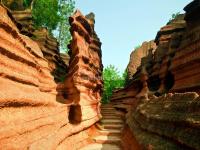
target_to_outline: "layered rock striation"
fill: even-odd
[[[155,48],[156,50],[156,45],[153,40],[151,41],[142,43],[142,45],[137,48],[132,52],[130,56],[130,60],[128,65],[127,68],[128,78],[131,79],[132,79],[132,76],[136,73],[138,68],[141,64],[141,60],[142,58],[147,56],[148,55],[149,55],[151,48],[154,53]]]
[[[200,102],[199,95],[195,93],[181,93],[179,94],[170,94],[156,98],[152,99],[147,102],[141,101],[137,107],[137,108],[133,110],[128,116],[127,122],[132,132],[142,148],[147,149],[151,148],[152,149],[182,149],[180,150],[187,149],[185,150],[192,149],[200,149],[199,137],[200,133],[199,126],[200,122],[199,113]]]
[[[17,26],[21,34],[25,35],[29,37],[33,40],[37,42],[46,60],[47,59],[48,60],[48,64],[51,70],[51,74],[54,76],[54,80],[57,82],[63,82],[65,77],[67,73],[68,67],[69,58],[67,53],[64,55],[66,55],[65,60],[63,60],[59,51],[59,44],[57,41],[57,39],[52,36],[46,28],[35,28],[31,8],[26,8],[26,9],[21,6],[24,3],[20,1],[19,0],[16,4],[17,9],[12,9],[11,5],[14,5],[12,4],[16,2],[14,1],[3,1],[4,4],[8,7],[8,11],[12,14],[12,17],[16,20]]]
[[[74,91],[74,88],[63,88],[65,87],[76,86],[77,82],[66,82],[66,84],[57,84],[51,74],[51,69],[49,65],[49,61],[45,59],[40,42],[36,42],[27,36],[21,34],[11,14],[1,5],[0,6],[0,70],[0,140],[1,149],[46,149],[50,150],[59,149],[77,149],[87,143],[87,139],[90,135],[91,131],[89,128],[96,122],[99,120],[98,111],[100,95],[100,88],[102,84],[101,79],[93,81],[88,80],[87,84],[82,84],[81,89],[88,89],[89,84],[96,85],[85,92],[82,90],[78,91],[81,96],[79,101],[91,104],[84,107],[85,109],[89,107],[88,111],[83,112],[84,119],[82,119],[77,123],[72,122],[72,118],[79,118],[79,114],[76,113],[73,103],[67,103],[71,100],[77,100],[76,96],[70,98],[70,90]],[[101,57],[95,53],[90,52],[90,56],[99,63],[98,69],[94,70],[93,66],[87,65],[86,69],[91,70],[89,73],[94,74],[98,71],[101,76]],[[79,49],[81,54],[84,56],[88,56],[90,49]],[[74,54],[78,51],[73,47],[80,47],[74,42],[70,53]],[[74,70],[77,80],[82,77],[78,70]],[[84,68],[79,62],[75,67],[78,68]],[[79,36],[80,41],[84,41],[86,37]],[[90,36],[91,43],[98,43]],[[82,96],[87,92],[88,96],[93,99]],[[76,29],[72,27],[72,33],[76,33]],[[83,15],[82,19],[89,22]],[[69,72],[68,77],[73,76]],[[97,47],[100,54],[100,47]],[[73,56],[70,63],[73,63]],[[52,42],[50,45],[57,44]],[[90,28],[92,26],[88,24]],[[71,68],[72,71],[75,68]],[[82,46],[84,47],[84,42]]]
[[[73,108],[71,111],[75,114],[76,118],[71,118],[73,122],[78,122],[99,116],[100,116],[99,105],[101,98],[102,87],[103,83],[101,78],[103,66],[101,60],[101,43],[97,37],[94,31],[94,22],[91,18],[87,19],[79,12],[81,11],[76,11],[74,15],[70,19],[71,28],[72,40],[71,44],[69,45],[70,49],[70,54],[69,71],[66,80],[65,79],[66,91],[68,92],[67,99],[70,101],[68,102],[73,104]]]
[[[165,26],[160,29],[155,39],[156,46],[157,46],[155,50],[150,49],[149,54],[140,59],[141,64],[137,67],[137,71],[133,75],[126,88],[114,91],[111,102],[115,104],[115,107],[127,113],[126,117],[126,121],[129,128],[126,130],[131,130],[132,134],[136,139],[140,145],[142,149],[200,149],[199,140],[200,131],[199,130],[200,121],[199,112],[199,85],[200,81],[199,68],[200,63],[199,59],[200,55],[199,50],[199,32],[200,22],[199,18],[200,2],[199,0],[195,0],[183,9],[187,12],[187,13],[179,15],[174,19],[168,22]],[[126,131],[124,136],[130,136]],[[139,58],[135,56],[137,60]]]
[[[57,82],[63,82],[66,76],[68,70],[68,66],[69,58],[67,52],[65,55],[66,57],[64,58],[62,58],[60,53],[59,50],[59,44],[56,39],[52,36],[51,36],[46,28],[40,28],[42,29],[38,29],[33,32],[33,36],[32,39],[37,42],[41,49],[44,56],[48,61],[49,67],[51,69],[51,73],[54,77],[54,80]],[[66,58],[67,56],[68,58]],[[63,60],[64,59],[66,60]]]
[[[185,30],[186,30],[184,35],[183,33],[182,40],[180,46],[176,51],[175,55],[172,61],[171,65],[169,69],[172,73],[174,76],[174,84],[171,90],[171,91],[176,92],[194,91],[199,93],[200,85],[200,74],[198,67],[199,69],[200,63],[200,50],[199,52],[200,46],[200,35],[199,37],[200,31],[200,17],[199,19],[200,2],[197,0],[195,0],[183,9],[187,12],[186,13],[185,18],[187,26]]]

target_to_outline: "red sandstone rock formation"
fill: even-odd
[[[38,43],[41,49],[44,56],[48,61],[49,66],[51,70],[51,74],[53,75],[56,82],[63,82],[66,76],[68,68],[67,69],[68,64],[66,64],[62,59],[59,50],[59,45],[57,41],[54,37],[50,35],[48,30],[45,28],[35,29],[33,23],[33,19],[31,9],[27,8],[29,9],[21,10],[9,10],[17,22],[17,25],[20,30],[20,33],[28,36]]]
[[[65,65],[69,66],[69,62],[70,58],[68,54],[64,53],[61,53],[60,55],[65,64]]]
[[[90,84],[93,85],[96,83],[97,87],[87,90],[88,102],[90,105],[81,107],[83,111],[82,120],[76,124],[71,124],[71,118],[79,117],[79,114],[75,113],[74,107],[64,103],[69,100],[66,99],[61,103],[58,95],[59,91],[66,85],[56,85],[52,75],[50,74],[51,70],[49,67],[47,59],[45,59],[41,49],[38,44],[38,43],[26,36],[21,34],[14,21],[10,18],[11,14],[0,5],[0,84],[0,145],[1,149],[21,149],[49,149],[47,150],[62,149],[68,147],[73,150],[81,147],[80,140],[82,144],[87,143],[87,137],[90,136],[91,131],[85,130],[99,120],[97,109],[99,104],[100,94],[97,92],[100,92],[99,87],[101,87],[101,80],[94,82],[88,80],[87,84],[82,84],[82,89],[87,89]],[[101,60],[95,52],[90,52],[91,49],[85,49],[80,51],[83,56],[91,55],[93,61],[99,62],[98,68],[94,71],[91,64],[85,66],[89,70],[93,70],[89,73],[94,74],[98,71],[100,76],[101,72]],[[87,97],[85,98],[81,95],[87,95],[82,91],[78,91],[81,96],[80,102],[87,102]],[[76,54],[76,48],[78,43],[73,42],[72,54]],[[66,97],[68,96],[70,90],[75,90],[72,88],[68,88],[68,91],[61,93]],[[74,70],[77,79],[81,79],[81,74],[78,74],[78,70]],[[68,83],[68,81],[66,87],[74,86],[76,82]],[[98,43],[89,36],[91,43]],[[81,64],[77,64],[76,67],[80,68],[84,68]],[[72,27],[72,33],[76,33],[76,29]],[[87,47],[87,44],[83,43],[82,47]],[[83,42],[85,37],[81,39],[82,36],[78,36]],[[83,21],[87,21],[83,15],[82,17]],[[74,60],[76,59],[71,59],[71,67]],[[70,100],[77,100],[75,96]],[[93,103],[89,102],[93,99]],[[94,109],[86,109],[88,107]],[[69,144],[68,140],[72,141]],[[72,70],[77,68],[70,68]],[[79,103],[81,106],[83,103]],[[98,49],[100,54],[99,46]]]
[[[58,82],[63,82],[65,77],[66,77],[67,72],[68,68],[66,64],[62,58],[61,57],[59,50],[59,45],[56,39],[50,35],[49,34],[48,30],[44,28],[40,28],[42,29],[35,30],[33,33],[34,36],[33,40],[37,42],[39,45],[45,58],[48,60],[49,67],[51,68],[51,72],[54,77],[55,81]]]
[[[165,96],[162,96],[158,98],[152,99],[148,102],[141,102],[137,107],[137,109],[134,109],[127,118],[127,122],[134,136],[143,148],[147,150],[150,145],[154,149],[180,149],[184,150],[191,149],[200,149],[200,140],[199,136],[200,134],[199,130],[200,120],[198,116],[199,112],[200,102],[199,95],[195,93],[185,93],[181,94],[169,94]]]
[[[141,65],[140,65],[127,86],[123,89],[114,91],[111,102],[115,104],[115,107],[127,113],[126,117],[128,126],[124,132],[132,139],[136,139],[143,148],[144,149],[200,149],[199,138],[200,134],[199,129],[200,121],[199,112],[200,108],[199,101],[199,94],[200,73],[198,68],[200,67],[200,55],[199,51],[200,47],[199,29],[200,23],[199,17],[200,11],[200,0],[195,0],[185,8],[186,14],[184,15],[180,15],[165,26],[161,28],[156,37],[155,42],[157,46],[154,53],[151,53],[145,57],[141,58]],[[126,130],[131,130],[133,137],[127,134]],[[183,92],[181,93],[174,93],[176,92]]]
[[[150,42],[145,42],[138,48],[133,51],[130,56],[130,60],[128,66],[127,65],[128,77],[130,79],[132,79],[132,76],[137,72],[137,68],[141,65],[141,58],[145,57],[149,54],[149,50],[151,49],[155,50],[156,46],[157,45],[153,42],[155,41],[148,41]]]
[[[74,15],[70,18],[72,41],[70,46],[70,54],[69,71],[67,77],[65,81],[66,88],[67,94],[68,92],[67,99],[70,101],[68,102],[74,104],[71,110],[75,115],[72,121],[78,122],[100,116],[99,107],[99,103],[101,99],[102,82],[101,75],[102,69],[101,56],[101,52],[100,48],[101,44],[97,37],[95,35],[94,30],[94,26],[93,28],[94,23],[91,19],[87,19],[77,10]]]
[[[10,10],[13,16],[20,25],[20,31],[21,33],[30,37],[34,36],[33,35],[34,30],[35,30],[33,26],[33,21],[31,9],[28,9],[24,10],[17,10],[19,11]]]
[[[199,37],[200,31],[200,19],[199,15],[200,11],[200,1],[196,0],[195,0],[185,8],[186,14],[185,19],[187,24],[186,31],[182,38],[182,40],[180,46],[176,51],[174,58],[172,60],[171,67],[170,65],[170,70],[174,76],[174,84],[171,90],[171,91],[176,92],[194,91],[200,93],[200,69],[198,69],[200,66],[200,35]]]

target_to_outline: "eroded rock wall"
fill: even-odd
[[[51,73],[54,77],[54,80],[57,82],[63,82],[66,76],[68,68],[69,57],[67,56],[64,59],[66,60],[63,60],[59,51],[59,44],[57,41],[57,39],[52,36],[46,28],[35,28],[34,25],[33,19],[32,12],[31,8],[16,10],[11,10],[10,7],[12,6],[8,5],[8,10],[12,15],[12,17],[16,20],[17,26],[21,34],[25,35],[31,38],[32,40],[37,42],[39,46],[42,51],[44,57],[48,60],[49,68],[51,69]],[[68,55],[67,52],[65,55]],[[6,2],[3,3],[6,4]],[[19,2],[18,2],[19,4],[21,3]]]
[[[172,60],[171,65],[169,69],[172,73],[174,76],[174,84],[171,90],[171,91],[176,92],[194,91],[198,93],[200,93],[200,69],[196,69],[200,67],[200,19],[199,15],[200,11],[200,1],[198,0],[194,0],[194,1],[183,9],[187,12],[186,13],[185,18],[187,26],[186,29],[185,34],[183,34],[182,39],[180,46],[176,51],[174,58]]]
[[[127,113],[126,118],[128,131],[130,129],[134,137],[140,145],[141,149],[200,149],[199,138],[200,134],[199,129],[200,121],[199,112],[200,108],[199,103],[199,89],[200,78],[199,69],[200,61],[199,32],[200,22],[199,18],[200,10],[200,0],[195,0],[183,9],[187,12],[187,13],[179,15],[174,19],[169,22],[163,27],[160,30],[157,34],[155,41],[157,47],[154,52],[140,59],[141,65],[137,67],[137,70],[128,84],[124,89],[116,90],[113,94],[111,102],[115,104],[115,107]],[[124,131],[126,136],[131,136]]]
[[[56,38],[49,34],[48,30],[46,28],[42,28],[40,29],[34,30],[33,34],[32,39],[37,42],[41,49],[44,56],[48,61],[49,67],[51,69],[51,73],[54,77],[54,80],[57,82],[64,82],[64,80],[66,76],[68,69],[69,56],[68,59],[65,56],[65,62],[63,59],[59,51],[59,43],[58,43]],[[67,52],[65,55],[68,56]]]
[[[128,66],[127,65],[128,78],[131,79],[132,79],[132,76],[137,72],[137,68],[141,65],[141,58],[145,57],[151,52],[148,50],[152,49],[153,53],[156,47],[156,45],[153,40],[151,41],[142,43],[142,45],[137,48],[132,52],[130,56],[130,60]]]
[[[65,79],[66,91],[68,92],[67,99],[70,101],[68,102],[73,104],[72,112],[76,114],[76,118],[72,118],[71,117],[72,121],[78,122],[92,118],[100,116],[99,105],[101,99],[101,95],[102,87],[103,83],[101,78],[102,70],[103,66],[101,60],[101,44],[94,31],[94,23],[92,19],[88,19],[83,16],[80,11],[76,11],[74,15],[70,19],[72,39],[70,46],[70,54],[69,71],[66,80]]]
[[[76,149],[86,142],[87,144],[87,138],[90,134],[89,128],[97,121],[99,120],[98,112],[96,108],[99,104],[100,95],[98,87],[94,88],[96,90],[87,95],[93,98],[94,105],[91,104],[92,110],[90,109],[94,115],[91,117],[90,112],[85,111],[84,118],[86,118],[75,124],[71,122],[71,118],[79,117],[78,113],[74,113],[72,103],[66,103],[70,100],[66,99],[70,94],[69,89],[67,92],[64,87],[70,87],[70,85],[74,86],[74,83],[58,84],[54,81],[54,78],[51,74],[51,69],[49,66],[49,61],[45,58],[39,43],[26,36],[21,33],[11,15],[1,4],[0,7],[0,75],[0,144],[1,149],[13,149],[11,150],[20,149],[36,149],[34,150],[43,149],[54,150],[69,146],[71,150]],[[97,55],[91,54],[91,57],[95,57],[101,65],[101,59]],[[88,54],[90,50],[79,50],[84,55]],[[76,49],[72,48],[70,53],[74,54],[76,53]],[[87,102],[87,98],[80,97],[80,101],[84,101]],[[87,88],[87,84],[83,84],[82,89]],[[79,95],[86,94],[82,91],[79,91]],[[77,68],[82,68],[81,64],[77,64]],[[81,79],[81,74],[77,74],[77,78]],[[77,43],[73,43],[75,47],[78,47]],[[73,27],[72,29],[72,33],[76,31]],[[83,15],[83,20],[87,20]],[[92,70],[91,73],[97,73]],[[91,99],[88,99],[89,104]],[[68,140],[72,141],[69,144]],[[76,97],[72,98],[73,101]],[[89,65],[87,69],[90,69]]]

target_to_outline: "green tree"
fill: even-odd
[[[69,43],[71,39],[71,35],[69,30],[70,28],[69,22],[67,18],[69,18],[73,12],[75,7],[75,1],[73,0],[59,0],[59,10],[60,20],[58,26],[58,28],[59,34],[57,38],[59,42],[60,46],[60,50],[65,52],[68,51],[67,46]]]
[[[42,27],[46,27],[50,32],[51,33],[56,33],[53,35],[55,35],[60,45],[60,50],[63,51],[67,51],[67,44],[68,46],[70,39],[71,41],[71,37],[70,30],[69,32],[70,27],[68,19],[74,11],[75,5],[75,1],[73,0],[24,0],[24,6],[27,7],[31,7],[32,9],[32,13],[35,27],[38,28]]]
[[[31,6],[32,0],[23,0],[23,4],[25,8],[27,8]]]
[[[124,73],[122,75],[123,86],[125,87],[128,83],[129,82],[128,73],[127,69],[125,69]]]
[[[35,0],[33,4],[33,8],[32,13],[34,21],[34,25],[37,27],[45,27],[51,32],[56,29],[59,21],[60,21],[60,17],[58,12],[59,10],[58,0]]]
[[[110,65],[104,69],[103,72],[104,89],[103,94],[102,103],[108,103],[112,95],[113,90],[117,88],[121,88],[124,87],[125,82],[124,78],[125,74],[122,75],[124,76],[121,76],[118,70],[115,66],[111,65]]]

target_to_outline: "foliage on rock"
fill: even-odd
[[[172,14],[170,19],[169,20],[168,24],[171,22],[173,22],[171,21],[175,19],[182,13],[178,12],[176,13],[174,13]]]

